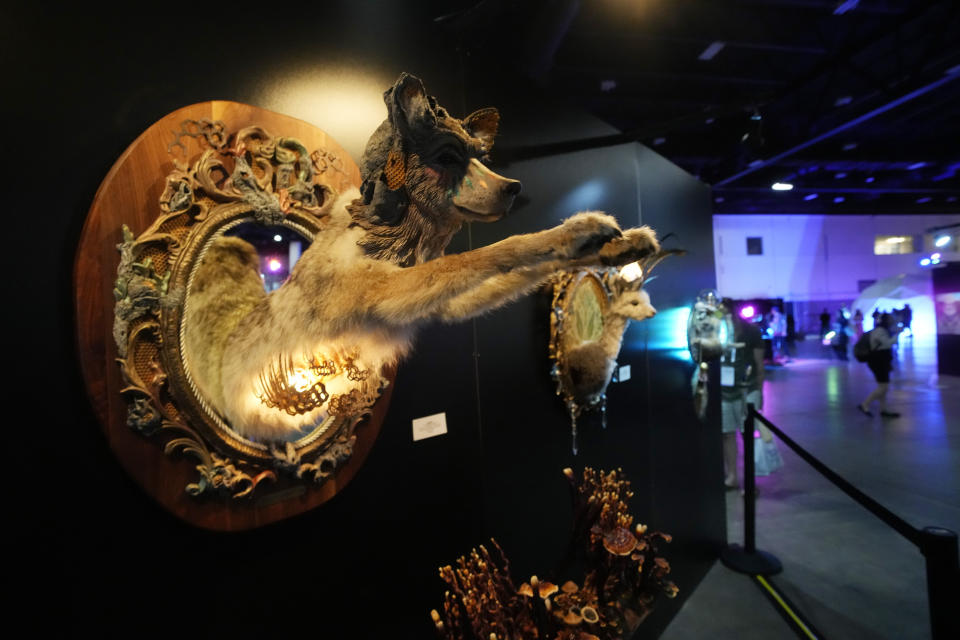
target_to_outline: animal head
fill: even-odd
[[[612,304],[609,312],[630,320],[641,321],[653,317],[657,312],[656,308],[652,305],[649,294],[644,288],[644,284],[652,279],[651,273],[655,266],[670,255],[681,255],[686,252],[680,250],[662,250],[640,261],[625,266],[608,279],[608,283],[612,296]]]
[[[616,298],[610,308],[610,312],[622,316],[631,320],[640,321],[653,317],[657,312],[656,308],[651,303],[649,295],[644,289],[626,291]]]
[[[425,216],[459,222],[496,220],[507,212],[521,188],[519,181],[508,179],[489,170],[482,162],[488,156],[498,129],[499,113],[493,108],[481,109],[460,120],[454,117],[427,94],[421,80],[404,72],[395,84],[383,94],[389,115],[370,139],[361,162],[363,202],[373,208],[372,214],[379,224],[395,225],[412,203]]]

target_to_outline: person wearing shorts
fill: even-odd
[[[891,314],[881,314],[878,325],[870,333],[870,352],[866,363],[873,374],[878,386],[870,393],[864,401],[857,405],[857,409],[865,415],[872,416],[871,405],[874,401],[878,402],[881,416],[893,418],[900,417],[899,413],[888,410],[886,401],[893,361],[893,347],[897,342],[899,331],[898,323]]]

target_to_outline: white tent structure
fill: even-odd
[[[929,272],[923,272],[918,274],[902,274],[882,279],[863,290],[858,298],[852,303],[851,312],[859,308],[864,316],[864,331],[874,328],[872,314],[875,309],[885,312],[900,308],[909,303],[913,312],[912,331],[920,339],[936,339],[936,324],[932,284]]]

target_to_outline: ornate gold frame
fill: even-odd
[[[184,453],[196,459],[199,478],[185,488],[194,497],[216,492],[237,498],[251,495],[262,481],[278,479],[278,472],[301,481],[322,484],[353,454],[356,425],[371,411],[368,405],[348,417],[330,417],[305,438],[280,445],[255,442],[239,436],[204,400],[193,381],[183,351],[183,321],[193,275],[211,241],[235,225],[245,222],[287,226],[310,240],[323,228],[336,193],[323,175],[344,170],[338,154],[320,148],[311,153],[295,138],[275,137],[259,126],[247,126],[231,135],[222,121],[186,120],[167,151],[183,146],[187,136],[207,147],[191,165],[174,160],[174,169],[166,176],[157,219],[136,239],[124,223],[116,283],[113,332],[123,379],[122,395],[128,400],[127,425],[139,433],[162,441],[165,454]]]

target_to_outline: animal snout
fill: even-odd
[[[503,193],[507,196],[516,196],[521,192],[522,188],[522,183],[517,180],[507,180],[505,185],[503,187]]]

